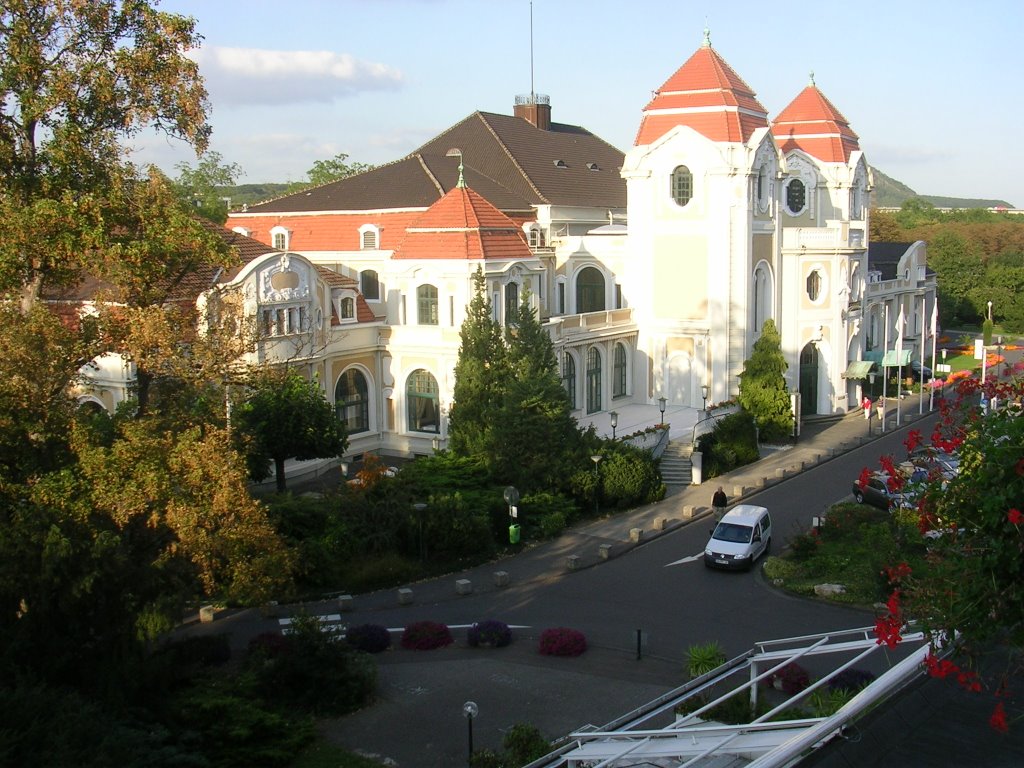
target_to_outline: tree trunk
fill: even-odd
[[[39,272],[34,271],[31,278],[22,285],[20,300],[22,314],[27,315],[33,308],[37,302],[41,290],[42,276]]]
[[[284,467],[285,462],[285,458],[275,458],[275,469],[276,485],[278,492],[282,493],[286,492],[286,479]]]

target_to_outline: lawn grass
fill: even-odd
[[[320,739],[300,754],[292,764],[292,768],[382,768],[385,764],[381,762],[349,752],[324,740]]]

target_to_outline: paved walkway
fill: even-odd
[[[435,655],[397,650],[379,656],[379,700],[363,711],[321,724],[321,732],[331,741],[403,768],[445,768],[465,764],[469,724],[459,715],[467,690],[486,690],[477,727],[476,747],[500,748],[500,734],[492,724],[534,722],[549,738],[567,733],[587,722],[601,725],[662,694],[680,682],[680,660],[646,658],[641,666],[623,650],[592,647],[578,659],[549,659],[536,653],[531,642],[515,643],[485,657],[473,649],[452,647]],[[416,605],[438,606],[465,598],[457,594],[456,579],[470,581],[474,596],[505,588],[496,584],[495,571],[506,571],[515,586],[534,587],[544,581],[562,578],[572,569],[600,565],[603,545],[611,558],[637,545],[637,529],[643,541],[710,514],[710,497],[720,483],[734,503],[787,475],[878,437],[879,422],[873,418],[874,434],[870,436],[862,414],[804,424],[800,439],[783,449],[765,450],[762,460],[703,485],[678,488],[661,502],[575,527],[556,540],[527,547],[517,556],[448,576],[411,585]],[[251,635],[280,628],[277,620],[250,609],[194,628],[200,631],[231,632],[236,647],[243,647]],[[358,608],[352,619],[360,623],[367,621],[401,627],[402,609],[395,589],[352,597]],[[310,613],[344,615],[345,605],[334,600],[302,606]],[[901,424],[911,425],[920,418],[917,398],[904,399]],[[908,760],[905,746],[901,765],[944,766],[951,762]],[[896,765],[890,762],[869,762],[863,751],[852,765]],[[920,737],[934,742],[943,729],[933,725]],[[963,765],[1010,765],[1006,762],[987,762],[974,756]],[[932,696],[939,697],[956,686],[940,686]],[[895,415],[889,414],[889,429],[895,428]],[[666,413],[669,419],[680,421],[678,414]]]

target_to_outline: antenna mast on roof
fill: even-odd
[[[532,0],[529,5],[530,11],[530,59],[531,93],[531,103],[535,103],[534,72],[533,32],[533,23]]]

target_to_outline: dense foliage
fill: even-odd
[[[760,335],[756,341],[740,375],[740,382],[738,400],[743,409],[755,418],[762,438],[768,442],[776,442],[788,437],[792,430],[792,418],[790,398],[784,374],[788,367],[781,346],[781,337],[772,318],[764,322]]]
[[[749,464],[759,459],[759,451],[757,443],[757,432],[753,416],[744,410],[717,419],[712,430],[698,438],[696,449],[702,453],[703,478],[710,479],[726,473],[737,467]]]

